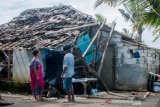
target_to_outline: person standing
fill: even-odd
[[[68,45],[64,47],[63,50],[65,53],[64,59],[63,62],[63,71],[61,77],[63,80],[63,87],[65,91],[68,96],[68,102],[75,102],[74,95],[74,91],[72,83],[72,78],[75,73],[74,70],[74,57],[72,53],[71,52],[71,47],[72,46]]]
[[[33,94],[36,100],[42,100],[42,96],[44,88],[44,83],[42,71],[42,65],[40,61],[39,62],[40,52],[38,49],[34,49],[32,53],[34,57],[31,63],[30,68],[30,86]]]

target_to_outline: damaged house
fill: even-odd
[[[63,57],[64,55],[62,50],[65,45],[70,44],[74,50],[75,60],[75,71],[76,73],[75,78],[84,78],[97,77],[100,79],[104,86],[111,90],[113,89],[124,90],[147,90],[148,72],[160,73],[159,70],[159,54],[160,50],[158,49],[152,48],[140,43],[135,40],[120,33],[114,30],[114,27],[109,27],[109,26],[97,23],[97,21],[90,16],[79,11],[70,6],[54,6],[56,7],[34,9],[30,9],[23,12],[20,15],[9,22],[0,26],[0,75],[1,79],[13,80],[23,82],[29,82],[29,66],[31,61],[33,57],[31,53],[33,48],[37,47],[41,50],[43,66],[44,76],[45,80],[54,85],[59,83],[60,77],[62,70]],[[93,42],[93,38],[96,36],[98,37]],[[86,54],[87,47],[88,49]]]

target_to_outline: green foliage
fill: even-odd
[[[121,29],[124,31],[122,33],[127,36],[129,37],[133,37],[132,33],[129,33],[131,32],[127,29],[125,28]]]
[[[105,17],[99,14],[95,14],[95,16],[97,20],[98,21],[102,23],[105,19]]]
[[[125,7],[125,10],[125,11],[123,10],[118,10],[123,14],[127,15],[125,16],[123,16],[126,20],[130,18],[132,17],[128,17],[130,16],[134,17],[136,20],[135,19],[134,29],[139,30],[139,32],[141,32],[143,31],[142,27],[144,26],[154,29],[153,34],[157,36],[156,37],[157,39],[159,35],[160,37],[160,0],[97,0],[95,4],[95,8],[101,5],[102,4],[106,4],[110,6],[116,6],[120,4],[123,4]],[[126,14],[125,14],[127,10],[127,13],[128,13],[128,11],[128,9],[130,13],[132,13],[132,14]],[[126,8],[127,7],[130,7],[128,8],[130,9]],[[132,20],[132,21],[133,22],[134,20]],[[139,17],[136,17],[137,16]]]
[[[0,91],[2,91],[6,92],[7,90],[7,92],[20,93],[31,93],[29,83],[19,83],[12,81],[0,81],[1,86],[0,87]]]

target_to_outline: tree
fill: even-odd
[[[95,14],[95,16],[97,20],[98,21],[102,23],[105,19],[105,17],[99,14]]]
[[[133,37],[133,34],[131,33],[130,32],[128,29],[124,28],[122,30],[123,32],[122,33],[127,36],[130,37],[134,38]]]
[[[158,36],[156,37],[157,39],[160,35],[160,0],[97,0],[95,4],[95,7],[97,7],[101,5],[102,4],[106,4],[110,6],[116,6],[120,4],[127,4],[127,5],[132,2],[132,3],[136,3],[137,4],[137,8],[139,8],[139,12],[141,13],[141,16],[138,17],[135,23],[135,28],[139,30],[140,32],[139,32],[140,34],[142,30],[143,31],[143,30],[144,29],[140,30],[142,26],[144,26],[154,29],[154,35]],[[130,10],[134,13],[136,10],[134,9],[132,10]]]
[[[132,35],[134,35],[135,30],[137,33],[139,43],[140,42],[142,42],[142,35],[144,28],[143,30],[143,26],[139,26],[138,30],[137,28],[136,30],[136,23],[141,16],[141,14],[142,14],[138,5],[137,2],[128,2],[126,5],[124,2],[123,6],[124,4],[125,9],[119,9],[120,12],[127,22],[130,21],[133,25]]]

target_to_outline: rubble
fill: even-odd
[[[45,35],[46,32],[53,31],[57,31],[64,28],[69,28],[78,26],[91,23],[96,22],[92,17],[76,10],[70,6],[62,5],[58,6],[50,7],[46,8],[42,8],[30,9],[23,12],[17,17],[16,17],[8,23],[4,24],[0,26],[0,40],[3,44],[4,43],[11,40],[14,41],[15,41],[19,39],[26,38],[34,36]]]

